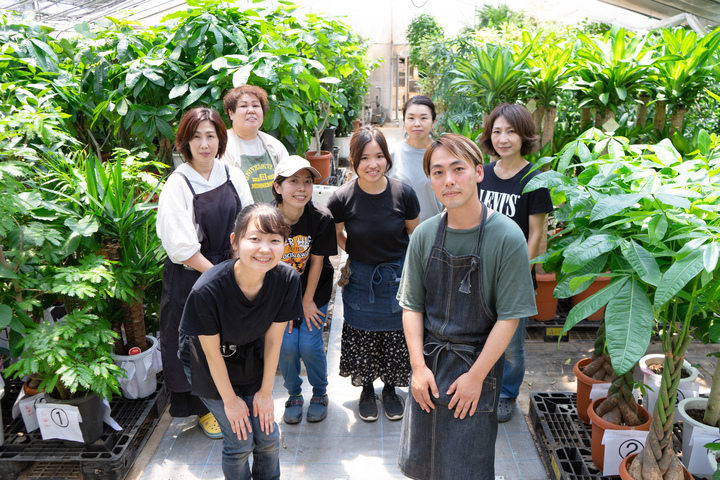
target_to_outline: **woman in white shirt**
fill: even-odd
[[[423,155],[432,142],[430,134],[435,124],[436,116],[434,103],[427,96],[418,95],[410,98],[403,108],[403,124],[406,134],[406,139],[396,144],[391,154],[393,165],[388,173],[388,177],[397,179],[413,188],[420,203],[420,223],[434,216],[442,211],[442,206],[434,194],[430,186],[430,182],[423,169]]]
[[[264,202],[269,203],[273,201],[272,187],[274,178],[274,168],[283,159],[289,156],[286,148],[281,142],[267,134],[259,131],[269,107],[266,90],[256,86],[244,85],[232,89],[227,92],[223,100],[224,109],[230,120],[232,125],[228,133],[228,142],[226,151],[220,158],[224,163],[239,168],[244,174],[250,186],[252,196],[255,202]]]
[[[218,112],[200,107],[191,110],[184,115],[178,128],[175,147],[186,159],[167,180],[159,198],[157,221],[157,232],[168,255],[164,265],[160,320],[161,349],[166,386],[171,392],[170,414],[174,417],[198,416],[200,426],[210,438],[222,438],[220,428],[212,415],[199,398],[190,395],[190,386],[178,357],[178,330],[185,302],[197,278],[212,266],[230,257],[230,237],[236,216],[243,207],[253,203],[247,181],[239,170],[221,163],[218,159],[224,153],[227,143],[227,130]]]

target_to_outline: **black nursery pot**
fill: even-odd
[[[66,400],[56,398],[51,395],[46,394],[45,399],[47,404],[64,404],[77,406],[82,420],[80,426],[84,442],[64,441],[67,444],[72,446],[93,443],[101,437],[104,426],[103,427],[102,399],[93,392],[88,392],[85,396]]]

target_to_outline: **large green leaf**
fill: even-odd
[[[631,239],[621,245],[621,250],[624,256],[638,275],[642,281],[654,286],[657,286],[660,282],[662,275],[657,262],[653,256],[644,248],[640,245]]]
[[[576,271],[592,260],[603,254],[611,251],[622,244],[622,239],[610,234],[596,234],[588,238],[571,250],[566,251],[566,256],[562,268],[565,273],[571,273]]]
[[[0,329],[4,328],[9,325],[13,317],[12,309],[6,305],[0,305]]]
[[[646,351],[652,334],[653,319],[653,310],[649,300],[646,288],[631,277],[615,294],[609,301],[605,310],[606,343],[615,373],[621,375],[631,370]]]
[[[704,253],[704,249],[698,249],[693,251],[685,257],[673,263],[663,275],[654,297],[654,307],[658,309],[667,302],[704,269],[704,264],[703,259]]]
[[[618,195],[613,195],[603,198],[599,201],[596,204],[591,211],[590,220],[593,221],[599,220],[616,214],[636,204],[639,200],[643,198],[643,194],[622,194]]]
[[[628,278],[618,278],[617,280],[613,280],[609,285],[579,303],[574,307],[569,312],[563,327],[563,333],[568,331],[578,323],[583,320],[589,317],[609,302],[628,282]]]

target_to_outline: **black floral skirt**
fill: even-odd
[[[359,330],[344,322],[342,333],[340,367],[340,375],[344,377],[351,377],[353,386],[362,386],[371,383],[379,377],[384,384],[402,387],[409,385],[411,371],[407,346],[403,330],[383,331],[373,331]]]

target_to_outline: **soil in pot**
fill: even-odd
[[[588,415],[592,422],[591,455],[595,466],[601,471],[603,471],[605,454],[605,447],[602,442],[605,431],[609,429],[622,430],[630,430],[649,431],[651,423],[651,415],[642,407],[638,405],[638,415],[643,423],[640,425],[633,426],[617,425],[606,420],[600,417],[596,412],[597,407],[606,399],[602,398],[594,401],[588,408]]]
[[[664,364],[647,364],[647,368],[655,374],[661,376],[663,372],[664,368]],[[683,367],[681,370],[681,379],[688,378],[691,376],[691,372]]]

